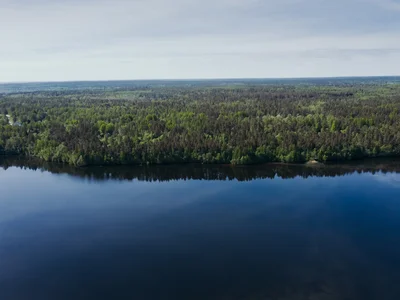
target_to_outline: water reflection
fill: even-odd
[[[0,175],[0,300],[82,299],[195,300],[344,300],[400,299],[400,243],[399,162],[395,160],[364,161],[350,164],[315,167],[279,165],[240,167],[194,165],[190,166],[116,167],[73,168],[65,166],[8,158],[1,162]]]
[[[370,173],[374,175],[377,173],[385,174],[389,173],[400,173],[400,159],[375,159],[323,165],[279,164],[272,164],[249,166],[203,165],[199,164],[159,166],[100,166],[77,168],[67,165],[50,163],[32,159],[26,159],[15,157],[0,157],[0,168],[6,170],[10,167],[17,167],[24,169],[48,171],[55,174],[67,174],[92,181],[117,180],[135,180],[153,182],[177,180],[227,180],[248,181],[256,179],[272,179],[277,178],[287,179],[299,177],[305,178],[312,177],[332,177],[348,175],[355,173]],[[396,184],[396,179],[392,176],[393,183]]]

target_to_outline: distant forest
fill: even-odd
[[[396,78],[357,78],[353,79],[267,81],[263,80],[225,81],[136,82],[35,84],[19,85],[0,85],[0,154],[19,154],[54,162],[61,162],[74,165],[190,163],[247,164],[271,162],[304,162],[315,159],[322,161],[336,161],[385,156],[400,156],[400,81]]]

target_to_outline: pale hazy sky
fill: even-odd
[[[0,82],[21,81],[106,80],[119,79],[138,79],[296,77],[394,75],[400,75],[400,0],[168,0],[0,0]]]

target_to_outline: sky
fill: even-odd
[[[339,76],[381,76],[400,75],[400,0],[161,0],[0,0],[0,82],[95,80],[239,78],[330,77]]]

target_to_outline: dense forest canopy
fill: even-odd
[[[314,159],[323,161],[346,160],[370,157],[400,155],[400,83],[396,78],[366,79],[349,79],[315,80],[294,82],[235,81],[196,82],[186,81],[174,84],[141,82],[134,84],[127,82],[109,84],[69,83],[68,88],[62,87],[68,83],[52,85],[47,83],[42,90],[24,92],[24,85],[2,86],[3,92],[0,96],[0,153],[13,153],[36,157],[47,161],[64,162],[75,165],[102,164],[153,164],[190,162],[236,164],[245,164],[267,162],[302,162]]]

